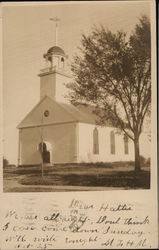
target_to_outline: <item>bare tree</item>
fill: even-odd
[[[140,171],[140,162],[139,139],[143,126],[144,119],[149,110],[151,101],[151,44],[150,23],[148,17],[142,16],[129,38],[127,37],[126,33],[120,31],[113,33],[102,26],[93,28],[92,32],[89,36],[82,35],[82,45],[80,49],[80,55],[76,55],[72,65],[72,69],[74,76],[74,81],[67,86],[71,89],[70,98],[71,102],[75,105],[79,103],[93,104],[100,118],[103,123],[109,119],[113,122],[113,124],[121,130],[134,142],[135,156],[135,171]]]

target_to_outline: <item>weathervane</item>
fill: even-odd
[[[56,18],[51,18],[48,20],[55,22],[55,44],[57,47],[58,39],[58,22],[61,20],[59,18],[55,17]]]

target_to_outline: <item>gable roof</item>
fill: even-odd
[[[93,112],[94,109],[93,106],[80,105],[76,106],[69,104],[57,102],[47,96],[45,96],[30,112],[21,122],[17,127],[18,128],[24,128],[37,126],[46,125],[56,124],[70,122],[79,122],[93,124],[99,124],[99,117],[95,114]],[[49,112],[49,116],[47,117],[44,116],[44,113],[47,109]],[[108,124],[106,125],[110,126],[112,125]]]
[[[68,112],[74,116],[77,121],[80,122],[96,124],[96,123],[99,124],[99,117],[93,113],[93,107],[89,106],[82,105],[82,104],[77,106],[71,105],[73,104],[68,104],[60,103],[61,106]]]

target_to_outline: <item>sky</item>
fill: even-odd
[[[39,101],[40,95],[40,81],[38,74],[45,65],[43,55],[51,47],[55,45],[55,27],[49,18],[53,17],[57,17],[61,19],[58,31],[58,46],[64,49],[65,53],[69,56],[68,62],[71,63],[74,55],[79,53],[78,48],[81,43],[81,33],[87,34],[91,32],[92,26],[101,24],[112,31],[122,30],[130,34],[138,21],[139,17],[143,14],[150,16],[150,8],[149,1],[112,1],[110,2],[106,1],[98,2],[63,2],[49,3],[45,2],[39,3],[15,3],[11,4],[4,3],[2,11],[2,28],[3,84],[3,156],[8,159],[10,164],[17,164],[18,152],[18,131],[17,126],[21,121]]]

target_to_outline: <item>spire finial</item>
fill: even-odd
[[[58,22],[61,20],[59,18],[55,17],[56,18],[51,18],[48,20],[55,22],[55,44],[57,47],[58,41]]]

